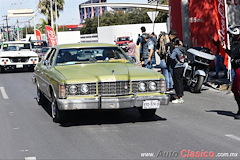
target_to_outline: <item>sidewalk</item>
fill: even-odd
[[[207,86],[220,91],[224,91],[231,92],[231,85],[230,81],[226,78],[220,78],[223,77],[224,73],[222,72],[219,73],[219,79],[216,79],[212,78],[215,74],[215,72],[214,71],[210,71],[209,74],[208,82],[207,82],[206,86]]]

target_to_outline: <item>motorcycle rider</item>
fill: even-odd
[[[230,34],[231,40],[231,47],[230,51],[226,46],[224,42],[223,45],[223,47],[228,55],[231,57],[231,64],[234,70],[235,74],[232,86],[232,91],[234,95],[236,101],[238,105],[238,111],[235,115],[234,118],[236,119],[240,119],[240,30],[238,27],[230,26],[228,29],[228,33]]]

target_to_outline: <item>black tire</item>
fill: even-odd
[[[46,105],[48,102],[47,98],[45,97],[38,87],[37,88],[37,101],[39,105]]]
[[[1,65],[0,68],[0,73],[3,73],[4,69]]]
[[[30,72],[34,72],[34,66],[32,66],[28,69],[29,71]]]
[[[203,86],[204,76],[199,75],[194,78],[195,83],[193,82],[190,87],[190,91],[193,93],[200,93],[201,92],[202,84]]]
[[[139,112],[143,118],[153,118],[155,116],[156,110],[157,109],[142,109],[141,107],[139,108],[138,109]]]
[[[64,121],[64,111],[59,110],[55,96],[52,94],[52,100],[50,108],[51,106],[51,113],[53,121],[53,122],[58,123],[60,123]]]

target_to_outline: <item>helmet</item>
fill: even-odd
[[[240,35],[240,29],[236,26],[231,26],[228,28],[228,32],[233,35]]]

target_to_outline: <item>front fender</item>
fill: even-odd
[[[206,74],[205,71],[201,70],[197,70],[196,72],[195,70],[195,77],[197,75],[204,76],[205,78]]]

